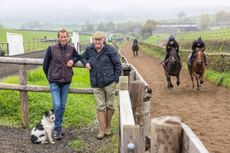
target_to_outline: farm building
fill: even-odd
[[[194,31],[198,30],[198,25],[195,23],[161,23],[163,24],[158,24],[156,30],[152,33],[172,33],[181,32],[190,31]]]

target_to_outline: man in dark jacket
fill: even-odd
[[[176,41],[174,36],[170,35],[170,36],[166,45],[166,55],[164,61],[164,63],[167,63],[168,57],[169,59],[170,52],[172,49],[172,48],[176,49],[177,53],[177,55],[180,61],[180,57],[178,53],[179,53],[179,45],[177,41]]]
[[[111,46],[105,43],[105,34],[102,32],[95,32],[93,35],[93,44],[87,47],[82,55],[85,59],[83,62],[90,71],[90,79],[91,85],[94,89],[94,95],[96,100],[97,106],[97,115],[99,123],[100,130],[98,136],[97,134],[97,139],[103,139],[105,135],[111,135],[111,121],[114,111],[114,98],[116,83],[118,83],[121,70],[121,64],[119,59],[118,54],[115,49]]]
[[[46,76],[48,80],[50,85],[50,89],[53,101],[53,107],[55,115],[55,120],[54,135],[55,139],[60,140],[62,137],[62,130],[61,126],[63,119],[66,103],[70,85],[72,78],[73,72],[72,67],[75,62],[81,59],[81,56],[77,53],[75,47],[67,43],[68,39],[68,33],[65,29],[61,29],[58,33],[58,43],[52,46],[49,46],[46,52],[43,65],[43,69]]]
[[[205,44],[200,36],[198,39],[193,42],[192,47],[192,53],[190,59],[190,64],[191,66],[195,57],[196,49],[198,48],[202,49],[203,53],[205,50]],[[206,55],[204,53],[204,56],[205,64],[208,65],[208,63]]]

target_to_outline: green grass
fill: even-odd
[[[57,32],[38,31],[28,31],[24,30],[8,29],[0,28],[0,43],[8,41],[6,39],[6,34],[7,32],[14,33],[22,34],[23,36],[23,41],[27,43],[24,43],[24,48],[26,52],[38,50],[43,50],[45,49],[50,45],[54,43],[46,42],[41,42],[40,39],[44,39],[45,35],[47,38],[48,39],[56,39],[57,37]],[[79,38],[81,43],[88,43],[89,41],[90,35],[80,35]],[[7,47],[7,45],[5,44],[0,44],[0,48],[2,48],[6,53]],[[72,33],[70,33],[70,39],[71,37]],[[29,43],[26,42],[30,41],[29,42]]]
[[[153,49],[146,46],[142,46],[142,44],[140,47],[142,51],[143,51],[149,55],[153,56],[162,60],[163,60],[164,56],[164,52],[160,51],[153,50]]]
[[[180,42],[181,41],[193,41],[197,39],[197,38],[201,36],[203,39],[204,40],[229,40],[230,38],[230,28],[222,28],[224,29],[213,30],[199,31],[185,32],[177,33],[175,34],[176,40]],[[158,44],[159,42],[166,41],[170,34],[156,34],[158,35],[153,35],[143,41],[150,44]]]
[[[84,140],[80,139],[76,139],[76,140],[69,142],[68,145],[75,150],[79,152],[81,152],[85,151],[85,144]]]
[[[83,44],[85,43],[89,43],[90,36],[91,37],[93,36],[89,35],[79,35],[80,43],[84,43]]]
[[[34,39],[43,39],[45,35],[48,39],[52,39],[57,37],[57,36],[56,32],[50,32],[34,31],[26,31],[20,30],[10,29],[6,29],[0,28],[0,42],[6,42],[6,34],[7,32],[14,33],[22,34],[23,36],[23,40],[26,41],[32,41]]]
[[[222,73],[211,70],[207,70],[206,73],[206,78],[210,81],[217,85],[218,86],[222,86],[228,88],[230,88],[230,73],[224,72],[226,73]]]
[[[165,34],[160,34],[158,35],[153,35],[148,38],[145,40],[144,41],[145,43],[152,44],[157,44],[158,45],[164,41],[166,41],[169,35]]]
[[[222,28],[224,29],[212,30],[203,31],[193,32],[185,32],[176,34],[176,38],[179,40],[194,40],[201,36],[205,40],[223,40],[230,39],[230,28]]]
[[[230,46],[230,42],[229,44],[230,38],[230,28],[222,28],[224,29],[212,30],[187,32],[176,33],[175,35],[176,39],[179,44],[181,49],[191,50],[192,42],[201,36],[204,41],[206,44],[206,51],[209,52],[229,52]],[[145,43],[159,45],[165,45],[167,41],[170,34],[159,34],[157,35],[153,35],[148,38],[145,40],[144,41]]]
[[[93,95],[87,95],[69,94],[68,98],[67,103],[63,125],[64,128],[70,127],[74,127],[79,128],[86,126],[92,122],[95,118],[96,104]],[[8,91],[0,90],[0,125],[17,126],[21,126],[21,118],[20,107],[19,92],[15,91]],[[50,93],[41,93],[29,92],[28,96],[29,102],[30,127],[32,127],[38,122],[39,122],[44,112],[52,108],[52,98]],[[75,74],[72,82],[71,87],[77,88],[86,87],[84,88],[90,87],[89,77],[88,70],[80,68],[74,68],[74,72]],[[28,76],[28,84],[33,85],[48,85],[48,82],[45,77],[41,67],[36,70],[29,71]],[[1,82],[10,83],[19,83],[18,77],[15,76],[2,79]]]
[[[45,37],[46,35],[47,39],[53,39],[57,38],[57,32],[38,31],[30,31],[22,30],[10,29],[0,28],[0,42],[6,42],[6,34],[7,32],[14,33],[22,34],[23,36],[23,40],[26,41],[32,41],[34,39],[44,39],[44,35]],[[92,36],[88,35],[81,35],[79,36],[80,41],[83,41],[90,40],[88,39]],[[72,34],[70,31],[70,38]]]

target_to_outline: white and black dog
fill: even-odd
[[[53,110],[52,110],[45,112],[45,113],[40,123],[37,124],[36,127],[33,128],[31,132],[31,139],[32,143],[37,144],[43,143],[47,143],[48,141],[46,140],[49,140],[51,144],[53,144],[55,143],[52,138],[52,134],[54,127],[55,115]]]

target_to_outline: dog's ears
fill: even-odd
[[[45,114],[45,117],[49,116],[49,111],[47,111],[43,114]]]

